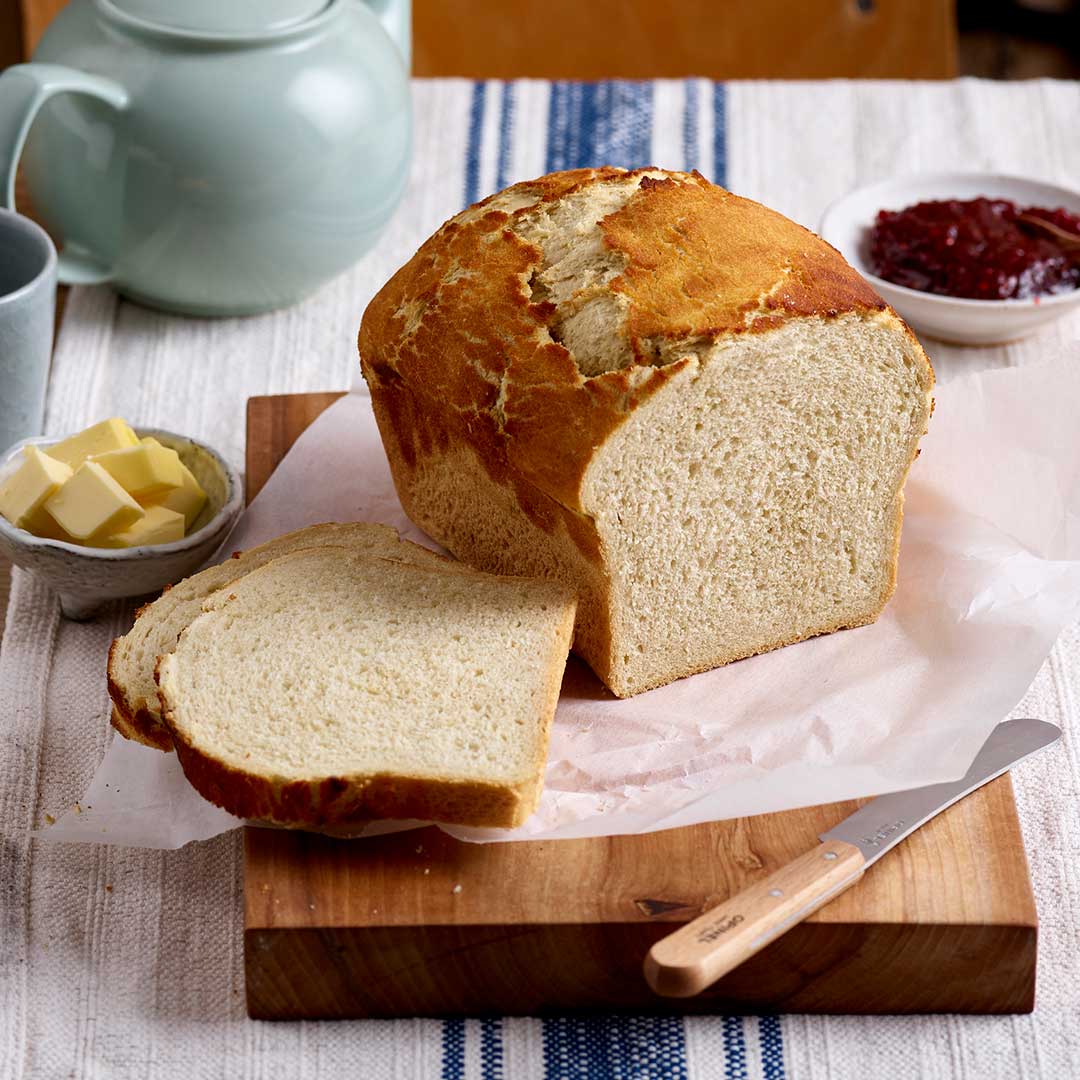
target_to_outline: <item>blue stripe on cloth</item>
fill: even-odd
[[[726,101],[725,84],[715,82],[713,90],[713,110],[714,118],[713,141],[713,174],[710,179],[716,184],[726,187]]]
[[[696,79],[689,78],[684,81],[684,106],[682,140],[683,148],[684,170],[689,172],[699,168],[699,86]]]
[[[481,1021],[481,1043],[480,1047],[481,1067],[481,1080],[503,1080],[503,1049],[502,1020],[495,1018],[486,1018]]]
[[[503,85],[499,126],[499,138],[496,173],[495,191],[499,191],[507,186],[510,169],[510,151],[512,140],[516,99],[516,88],[514,83],[506,81]]]
[[[441,1080],[464,1080],[465,1072],[465,1021],[461,1019],[448,1019],[443,1022],[442,1043],[442,1057]]]
[[[784,1049],[780,1017],[774,1015],[760,1016],[759,1031],[763,1080],[785,1080],[786,1074],[784,1063]]]
[[[725,1080],[748,1080],[747,1055],[742,1016],[725,1016],[722,1023],[723,1039],[725,1054]]]
[[[548,121],[548,134],[545,171],[612,165],[634,168],[648,165],[651,152],[651,133],[653,118],[653,87],[651,83],[617,80],[600,83],[558,82],[552,83]]]
[[[483,124],[487,87],[485,81],[475,81],[473,88],[467,140],[465,174],[465,206],[471,205],[479,200],[480,164]]]
[[[608,1017],[604,1018],[553,1018],[543,1020],[544,1080],[688,1080],[684,1029],[682,1019],[677,1017]]]

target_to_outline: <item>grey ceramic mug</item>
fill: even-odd
[[[18,213],[0,209],[0,449],[41,432],[43,424],[45,400],[52,351],[57,270],[57,254],[52,242],[43,229]]]

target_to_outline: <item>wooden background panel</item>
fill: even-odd
[[[44,31],[55,16],[66,4],[69,0],[0,0],[0,6],[18,7],[20,11],[21,36],[24,56],[29,57]]]
[[[677,5],[644,0],[522,0],[511,6],[504,0],[414,0],[414,73],[421,76],[450,75],[501,78],[640,78],[698,76],[717,78],[948,78],[956,75],[956,26],[953,0],[693,0],[683,0]]]
[[[677,5],[645,0],[457,0],[414,0],[414,74],[421,76],[596,78],[618,77],[807,78],[847,76],[881,78],[949,78],[956,73],[956,34],[954,0],[713,0],[683,0]],[[65,0],[0,0],[0,6],[21,5],[22,35],[28,55]]]
[[[21,14],[18,4],[13,2],[0,0],[0,70],[23,59],[23,48]]]

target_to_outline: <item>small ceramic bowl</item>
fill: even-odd
[[[171,543],[120,549],[91,548],[36,536],[12,525],[0,515],[0,551],[18,566],[34,573],[58,594],[63,615],[76,620],[90,619],[109,600],[147,595],[177,581],[197,570],[224,543],[243,507],[242,481],[234,469],[211,447],[171,432],[149,428],[136,428],[138,436],[152,436],[177,452],[208,495],[208,501],[187,537]],[[16,443],[0,459],[0,482],[19,465],[24,445],[33,444],[46,448],[58,439],[38,437]]]
[[[949,297],[923,292],[890,283],[871,273],[868,254],[870,233],[878,210],[899,210],[921,201],[949,199],[969,200],[980,196],[1008,199],[1022,206],[1061,207],[1080,214],[1080,192],[1048,183],[992,173],[942,173],[901,177],[860,188],[832,204],[825,212],[819,228],[820,235],[839,250],[916,331],[947,342],[974,345],[998,344],[1023,338],[1066,313],[1080,311],[1080,290],[1025,300],[980,300]]]

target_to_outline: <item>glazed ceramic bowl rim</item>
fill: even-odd
[[[15,544],[24,547],[44,547],[89,559],[107,561],[132,561],[180,553],[198,546],[235,519],[242,508],[242,484],[239,474],[216,449],[200,440],[162,428],[134,427],[138,436],[163,436],[174,441],[191,443],[210,456],[221,470],[227,485],[226,497],[219,509],[203,526],[179,540],[155,545],[143,545],[127,548],[103,548],[79,545],[60,540],[38,536],[14,525],[0,514],[0,531]],[[66,436],[34,436],[17,442],[0,454],[0,467],[6,466],[27,445],[54,445]]]
[[[902,192],[906,188],[914,189],[926,186],[949,186],[954,183],[968,184],[984,180],[996,186],[1035,185],[1065,196],[1071,201],[1080,203],[1080,191],[1043,179],[988,171],[944,171],[912,173],[877,181],[854,188],[828,205],[822,216],[818,232],[830,244],[829,227],[845,206],[857,196],[863,198],[877,190]],[[1013,298],[990,300],[950,296],[918,290],[897,284],[873,274],[860,251],[841,250],[841,254],[879,291],[894,291],[902,297],[936,306],[940,309],[951,308],[982,312],[994,310],[1004,312],[1042,311],[1052,307],[1065,307],[1080,300],[1080,287],[1065,292],[1024,299]],[[872,218],[861,225],[865,232],[872,224]],[[1003,198],[1008,196],[987,194],[991,198]]]

